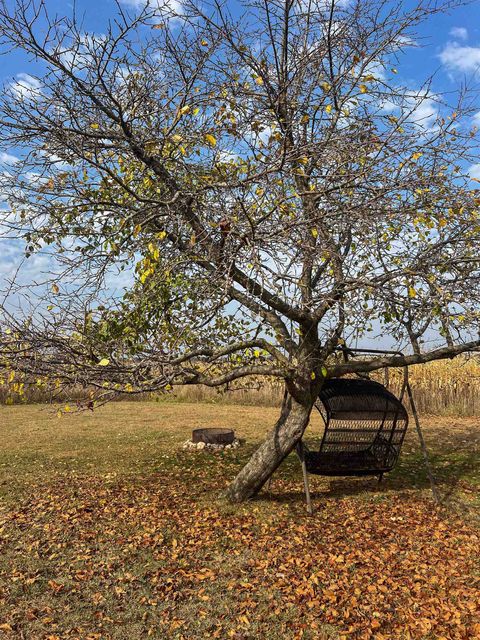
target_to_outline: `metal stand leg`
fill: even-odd
[[[426,446],[421,428],[419,419],[410,385],[409,382],[406,386],[411,408],[413,414],[417,432],[419,439],[423,455],[426,468],[430,483],[433,496],[436,503],[440,504],[441,500],[437,489],[432,469],[430,463]]]
[[[297,446],[297,454],[301,462],[305,493],[307,506],[307,511],[309,515],[313,515],[313,509],[311,501],[311,497],[309,487],[308,476],[305,459],[304,452],[303,443],[300,441]]]

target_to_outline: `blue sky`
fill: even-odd
[[[418,28],[418,47],[408,48],[399,68],[399,74],[403,79],[419,84],[429,75],[436,72],[434,87],[435,91],[450,91],[456,88],[466,75],[470,77],[480,65],[480,2],[476,1],[468,5],[452,10],[448,13],[434,16]],[[77,0],[76,5],[78,15],[84,15],[85,30],[101,33],[109,19],[115,15],[116,7],[114,0]],[[20,73],[28,73],[30,64],[22,52],[13,52],[2,58],[1,74],[3,82],[8,82]],[[71,14],[73,4],[59,0],[46,0],[47,7],[52,14]],[[124,0],[121,5],[132,11],[141,6],[144,0]],[[405,7],[415,3],[404,2]],[[180,0],[169,0],[176,3]]]

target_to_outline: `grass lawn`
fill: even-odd
[[[244,506],[231,507],[220,494],[277,417],[272,408],[147,402],[112,404],[92,412],[58,418],[51,409],[38,406],[0,407],[0,638],[27,639],[135,640],[140,638],[264,640],[313,639],[435,640],[480,638],[480,418],[424,418],[425,431],[443,500],[441,508],[433,505],[412,424],[399,466],[379,487],[374,479],[311,478],[316,514],[311,518],[306,515],[299,464],[292,455],[275,475],[269,491]],[[246,441],[240,449],[221,453],[181,450],[181,445],[197,426],[230,426]],[[309,434],[318,437],[321,422],[315,417]]]

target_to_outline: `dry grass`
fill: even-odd
[[[478,601],[479,576],[478,543],[480,432],[477,419],[428,418],[423,421],[444,504],[442,510],[433,507],[414,431],[410,429],[399,466],[381,486],[371,479],[312,479],[317,514],[306,518],[299,465],[292,455],[275,475],[270,490],[245,506],[231,507],[222,500],[221,492],[277,417],[276,408],[202,404],[141,402],[112,404],[92,412],[58,418],[52,410],[34,406],[0,407],[0,635],[11,640],[134,640],[151,637],[161,640],[201,640],[211,638],[242,640],[394,640],[472,639],[480,636]],[[246,443],[241,449],[220,454],[181,451],[180,446],[196,426],[231,426]],[[314,416],[308,438],[319,438],[320,420]]]
[[[261,441],[278,417],[278,409],[274,407],[255,407],[237,405],[161,402],[120,402],[107,405],[96,410],[58,416],[54,407],[38,405],[0,407],[0,435],[2,442],[0,453],[0,478],[7,482],[24,481],[24,475],[40,476],[64,470],[83,472],[114,472],[129,474],[156,469],[160,461],[176,455],[178,446],[191,436],[192,429],[199,427],[227,427],[235,429],[237,436],[252,446]],[[479,455],[480,425],[476,418],[455,418],[426,415],[421,418],[427,441],[438,474],[454,476],[465,472],[471,482],[479,482],[478,466],[467,464],[469,460],[477,461]],[[425,484],[425,479],[421,463],[416,470],[412,469],[421,461],[416,434],[412,423],[407,434],[400,466],[389,478],[404,483]],[[319,439],[324,424],[315,410],[306,437],[313,443]],[[229,460],[244,459],[246,448],[237,455],[230,455]],[[412,473],[405,480],[405,470]]]

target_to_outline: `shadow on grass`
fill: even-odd
[[[312,498],[339,498],[349,496],[374,495],[379,497],[407,491],[423,491],[431,488],[423,457],[419,454],[403,457],[394,471],[385,475],[381,484],[376,476],[358,477],[336,477],[310,476],[310,487]],[[473,452],[469,454],[462,452],[448,456],[438,455],[430,456],[430,461],[442,505],[448,505],[454,496],[456,498],[461,485],[470,483],[480,471],[480,460],[477,454]],[[286,503],[296,503],[305,501],[301,469],[297,460],[290,456],[278,474],[273,476],[270,488],[264,488],[257,499],[281,504]],[[276,490],[276,479],[283,483],[297,480],[298,490]],[[323,487],[317,486],[321,479]]]

